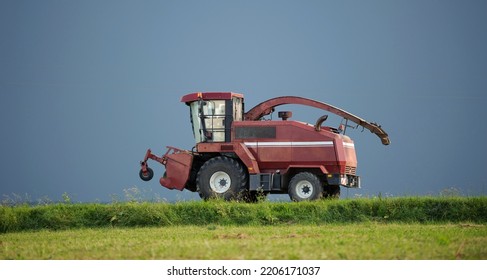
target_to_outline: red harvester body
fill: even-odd
[[[313,200],[325,197],[337,198],[340,193],[340,186],[354,188],[360,187],[360,177],[356,175],[357,162],[354,143],[344,132],[350,121],[369,130],[380,138],[384,145],[390,144],[388,134],[378,125],[367,121],[329,104],[301,97],[290,96],[278,97],[262,102],[244,114],[244,95],[230,92],[211,92],[207,93],[194,93],[183,96],[181,100],[190,107],[191,121],[196,145],[191,151],[170,147],[162,157],[158,157],[149,150],[141,163],[140,178],[146,182],[153,177],[153,170],[148,167],[147,160],[151,159],[165,165],[166,172],[159,182],[165,188],[198,192],[202,198],[207,199],[215,197],[231,200],[256,201],[259,195],[266,195],[270,193],[288,193],[293,201]],[[299,104],[314,107],[336,114],[345,120],[345,125],[335,128],[322,125],[328,115],[321,116],[314,125],[292,120],[290,111],[279,112],[280,120],[263,120],[263,117],[272,113],[275,107],[286,104]]]

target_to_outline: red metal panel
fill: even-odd
[[[235,148],[235,152],[237,155],[247,167],[249,174],[256,174],[261,172],[260,170],[260,166],[257,161],[253,153],[243,144],[245,143],[236,143]]]
[[[196,151],[200,153],[208,153],[213,152],[217,153],[222,152],[222,143],[211,143],[201,142],[196,145]]]
[[[294,121],[245,121],[243,122],[234,122],[234,127],[248,127],[271,126],[276,127],[276,133],[275,138],[256,138],[234,139],[234,141],[241,141],[257,159],[260,169],[272,172],[278,170],[285,172],[291,166],[299,166],[302,168],[320,168],[323,172],[332,170],[337,173],[339,169],[337,161],[337,156],[335,152],[335,141],[340,142],[342,136],[324,129],[319,132],[315,130],[313,126],[303,123]],[[351,153],[350,160],[354,157]],[[350,152],[354,154],[354,149]]]
[[[356,168],[357,166],[357,161],[354,143],[351,139],[345,136],[344,135],[343,144],[345,156],[346,166],[352,168],[350,167]]]
[[[343,174],[345,174],[346,158],[345,152],[343,146],[343,141],[336,141],[336,151],[337,163],[339,168],[338,173]]]
[[[291,146],[274,145],[275,142],[263,141],[258,142],[244,142],[247,147],[255,154],[260,167],[264,169],[285,170],[291,161],[291,156],[292,150]]]
[[[177,189],[182,191],[184,188],[188,179],[190,171],[192,164],[193,156],[188,153],[176,153],[167,155],[165,167],[166,167],[166,176],[161,178],[160,179],[160,184],[165,187],[169,189]]]
[[[226,143],[198,143],[196,148],[199,153],[212,153],[231,152],[235,152],[239,158],[246,166],[250,174],[255,174],[260,172],[259,166],[256,159],[251,151],[244,144],[239,142],[236,142],[232,144]]]
[[[294,147],[292,153],[292,163],[311,164],[320,164],[325,165],[336,164],[335,152],[333,144],[329,146],[311,147]]]
[[[350,174],[351,169],[357,168],[357,160],[354,145],[352,140],[346,136],[342,136],[341,140],[340,138],[336,143],[337,147],[336,149],[337,157],[337,161],[339,168],[339,174],[346,174],[347,168]]]

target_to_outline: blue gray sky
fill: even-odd
[[[487,191],[487,124],[487,1],[380,0],[360,1],[145,1],[101,0],[67,1],[1,0],[0,5],[0,179],[0,196],[27,195],[33,200],[46,196],[57,201],[66,192],[76,201],[108,201],[118,196],[123,198],[124,190],[137,187],[151,196],[171,200],[199,199],[190,192],[169,191],[159,186],[158,180],[143,182],[138,178],[139,162],[149,146],[155,153],[162,154],[166,145],[189,149],[194,145],[187,106],[178,101],[182,95],[197,91],[233,91],[245,94],[247,109],[269,98],[284,95],[296,95],[315,99],[335,105],[368,120],[380,123],[390,135],[392,145],[383,147],[377,137],[367,131],[354,130],[348,133],[355,141],[363,188],[359,190],[342,190],[342,197],[385,195],[435,195],[446,189],[455,188],[467,195],[485,195]],[[323,112],[298,106],[287,108],[294,111],[293,119],[314,122]],[[157,177],[162,176],[163,168],[152,162]],[[336,126],[340,120],[331,118],[327,123]]]

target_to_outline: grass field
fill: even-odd
[[[436,225],[360,223],[356,224],[337,225],[245,226],[172,226],[168,227],[81,229],[57,231],[44,231],[12,233],[0,235],[0,259],[7,259],[487,259],[487,226],[475,224],[444,224]]]
[[[339,223],[377,222],[388,223],[396,222],[405,223],[467,223],[487,224],[487,197],[454,197],[450,198],[418,197],[409,198],[386,198],[327,200],[297,203],[283,202],[244,203],[217,201],[198,201],[174,203],[162,203],[138,202],[103,204],[89,204],[63,203],[33,206],[28,205],[0,206],[0,233],[47,229],[56,230],[82,228],[117,227],[208,225],[270,225],[317,225]]]
[[[138,202],[103,204],[84,204],[62,203],[35,206],[25,205],[0,205],[0,259],[487,259],[487,197],[467,198],[463,197],[447,198],[411,198],[381,198],[308,202],[310,203],[264,202],[252,204],[218,201],[204,202],[158,203]]]

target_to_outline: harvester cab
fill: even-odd
[[[243,97],[241,94],[229,93],[200,93],[185,95],[181,100],[189,106],[190,110],[190,117],[193,133],[195,138],[196,144],[203,142],[231,142],[231,126],[234,121],[241,121],[243,117]]]
[[[164,165],[166,170],[163,177],[159,181],[165,188],[197,192],[204,199],[217,197],[230,200],[256,201],[258,195],[277,194],[288,193],[292,200],[297,201],[318,199],[324,197],[339,197],[341,187],[355,188],[360,186],[360,178],[356,173],[357,163],[354,142],[344,133],[350,121],[369,130],[380,138],[384,146],[390,143],[388,135],[378,124],[368,122],[341,109],[325,103],[301,97],[287,96],[270,99],[259,104],[248,111],[244,113],[244,98],[242,94],[227,92],[211,92],[207,93],[192,93],[182,97],[180,101],[189,106],[190,118],[196,146],[190,151],[169,146],[166,153],[161,157],[154,155],[149,148],[141,165],[140,178],[145,181],[152,179],[154,173],[147,163],[149,158]],[[329,115],[323,115],[312,125],[290,119],[292,112],[288,111],[279,112],[279,120],[264,120],[265,116],[271,114],[279,105],[298,104],[318,108],[342,117],[346,121],[336,129],[322,125]]]

